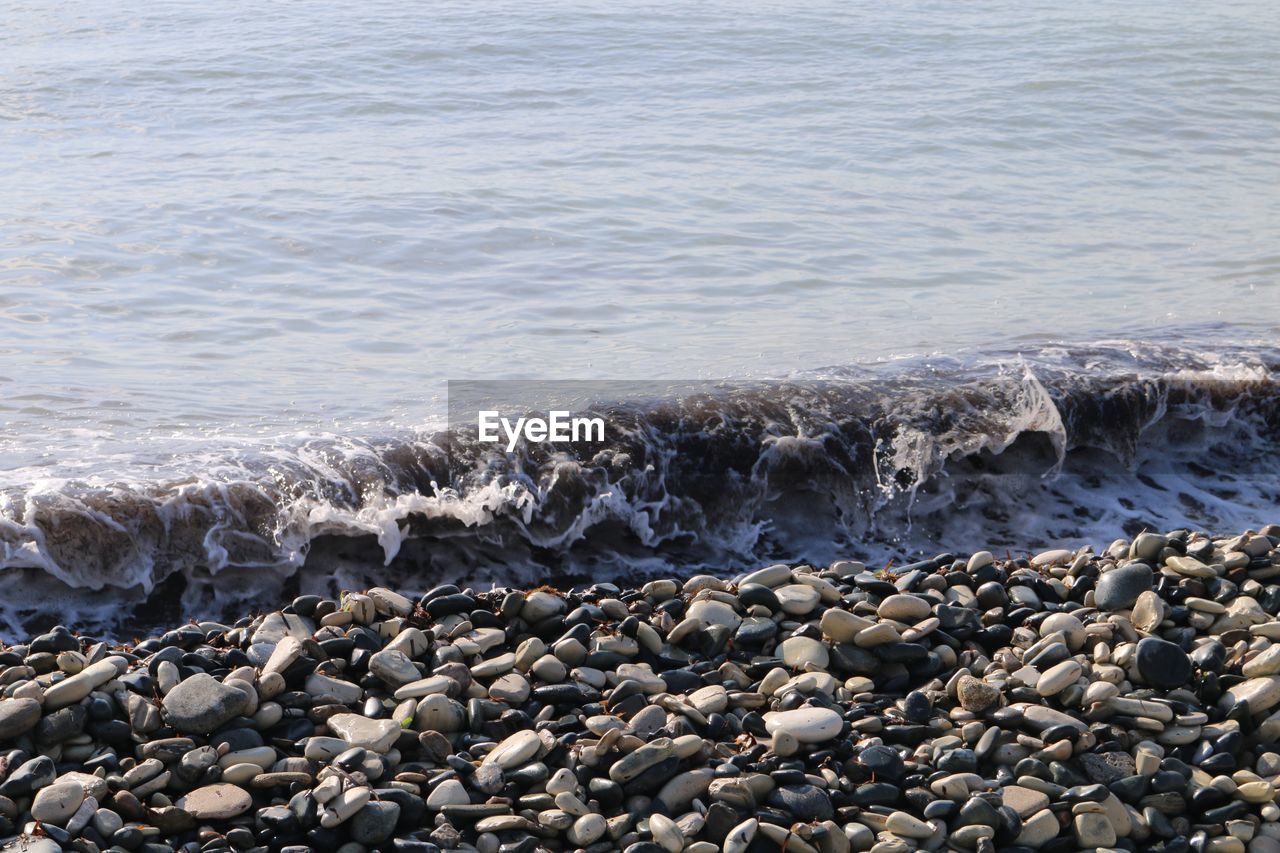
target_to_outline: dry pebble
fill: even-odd
[[[1003,550],[935,557],[883,572],[846,559],[826,567],[771,565],[741,576],[653,580],[636,590],[603,583],[579,590],[478,591],[445,585],[413,598],[385,587],[345,594],[339,601],[303,595],[282,610],[230,624],[194,623],[133,645],[111,645],[58,628],[0,652],[0,849],[103,851],[382,851],[724,853],[785,849],[794,853],[870,853],[1113,850],[1212,853],[1280,853],[1280,526],[1217,538],[1181,529],[1117,541],[1101,552],[1063,547],[1014,558]]]

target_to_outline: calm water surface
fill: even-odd
[[[1197,344],[1275,337],[1280,322],[1280,7],[1266,1],[1210,4],[984,3],[625,4],[389,3],[19,3],[7,5],[0,54],[0,485],[66,475],[110,477],[141,466],[198,467],[224,450],[316,431],[355,435],[424,424],[440,412],[445,378],[773,376],[894,356],[1111,336],[1195,338]]]

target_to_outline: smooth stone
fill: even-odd
[[[1028,705],[1020,703],[1011,707],[1022,712],[1024,722],[1036,728],[1038,732],[1055,726],[1067,725],[1082,731],[1088,728],[1086,723],[1066,713],[1040,705]]]
[[[511,735],[485,756],[484,762],[496,764],[504,770],[516,767],[533,759],[542,746],[542,740],[535,731],[523,730]]]
[[[780,786],[769,793],[767,799],[769,804],[785,810],[800,820],[805,822],[827,820],[835,815],[829,795],[823,790],[811,784]]]
[[[469,805],[471,800],[463,783],[455,779],[447,779],[440,783],[431,791],[426,800],[427,807],[437,811],[448,805]]]
[[[806,637],[793,636],[782,642],[779,647],[783,661],[789,666],[796,669],[813,668],[824,670],[829,666],[829,653],[827,647],[819,641]]]
[[[1076,682],[1082,672],[1082,666],[1074,660],[1066,660],[1055,665],[1043,673],[1036,683],[1036,690],[1042,696],[1047,697],[1054,696]]]
[[[535,624],[553,616],[563,613],[566,609],[566,604],[563,598],[545,591],[537,590],[526,595],[520,614],[523,619],[530,624]]]
[[[1085,812],[1074,816],[1074,830],[1076,839],[1079,845],[1085,849],[1102,848],[1109,848],[1116,844],[1117,838],[1115,830],[1105,813],[1093,812]]]
[[[1245,663],[1242,668],[1242,673],[1248,678],[1280,674],[1280,643],[1268,648]]]
[[[1003,804],[1011,808],[1022,818],[1027,818],[1043,809],[1048,809],[1050,805],[1050,798],[1042,792],[1025,787],[1013,785],[1001,788]]]
[[[931,611],[931,605],[929,601],[918,596],[906,594],[896,594],[886,597],[877,608],[877,615],[883,618],[911,625],[928,617]]]
[[[731,605],[716,600],[704,599],[695,601],[690,605],[686,613],[687,618],[697,619],[708,625],[723,625],[731,631],[735,631],[743,619]]]
[[[672,814],[678,814],[688,809],[694,799],[704,798],[715,776],[712,768],[697,768],[680,773],[669,781],[659,791],[655,799],[664,805]]]
[[[806,707],[788,711],[772,712],[765,715],[765,724],[767,732],[771,735],[783,730],[801,743],[820,743],[836,737],[843,728],[844,721],[836,711],[826,708]]]
[[[407,655],[398,650],[390,649],[385,649],[372,655],[369,659],[368,666],[369,672],[393,689],[421,679],[421,674]]]
[[[824,612],[820,621],[820,628],[823,634],[836,643],[851,643],[858,632],[870,626],[871,622],[848,611],[832,608]]]
[[[76,674],[53,685],[44,691],[43,705],[47,712],[78,703],[94,690],[119,675],[127,666],[127,660],[118,656],[112,656],[87,667]]]
[[[36,820],[57,825],[64,825],[76,812],[85,800],[85,790],[78,782],[58,782],[40,789],[36,794],[31,806],[31,815]]]
[[[461,704],[440,693],[425,696],[419,703],[415,712],[414,725],[415,730],[422,732],[428,731],[444,733],[453,733],[462,729],[466,721],[466,710]]]
[[[724,853],[745,853],[756,837],[759,827],[759,821],[755,818],[748,818],[735,826],[727,835],[721,848]]]
[[[14,739],[30,731],[41,721],[41,703],[33,698],[13,698],[0,700],[0,741],[6,741]]]
[[[1147,637],[1138,642],[1134,659],[1137,670],[1145,683],[1151,686],[1163,689],[1172,689],[1183,686],[1192,676],[1192,664],[1186,653],[1175,644],[1155,637]]]
[[[311,673],[304,683],[304,688],[307,693],[320,700],[329,700],[337,704],[350,705],[360,702],[363,697],[363,692],[359,685],[333,678],[317,673]]]
[[[514,705],[520,705],[527,701],[531,693],[531,686],[525,677],[516,673],[508,673],[495,680],[489,687],[489,694],[492,699]]]
[[[178,684],[163,698],[163,714],[176,731],[186,734],[208,734],[240,715],[248,705],[250,700],[246,693],[232,686],[225,685],[206,673],[200,673],[192,676]]]
[[[235,785],[218,783],[199,788],[178,799],[175,804],[178,808],[201,820],[228,820],[246,812],[252,807],[252,799],[249,793]]]
[[[391,749],[403,730],[396,721],[388,719],[372,719],[356,714],[337,714],[327,720],[328,728],[351,746],[361,747],[382,755]]]
[[[1162,599],[1151,589],[1140,594],[1134,604],[1131,613],[1131,621],[1134,627],[1143,632],[1149,633],[1154,631],[1159,625],[1163,621],[1166,607]]]
[[[397,688],[394,693],[394,698],[398,701],[414,698],[420,698],[446,694],[456,683],[451,678],[441,675],[434,675],[407,683]]]
[[[679,853],[684,849],[686,840],[679,827],[674,820],[660,813],[655,813],[649,816],[649,828],[654,841],[669,853]]]
[[[1152,569],[1144,563],[1131,563],[1103,572],[1098,578],[1094,592],[1095,606],[1104,611],[1118,611],[1132,608],[1140,595],[1151,590],[1154,577]]]
[[[1060,632],[1064,635],[1067,647],[1073,652],[1080,651],[1086,639],[1086,634],[1083,623],[1075,616],[1069,613],[1052,613],[1041,622],[1039,631],[1042,638],[1047,637],[1055,633]]]
[[[1165,565],[1182,575],[1200,578],[1212,578],[1217,576],[1217,572],[1211,567],[1192,557],[1184,556],[1172,556],[1165,561]]]
[[[344,790],[328,802],[320,818],[320,823],[322,827],[329,829],[339,826],[357,814],[371,800],[371,789],[364,786]]]
[[[1219,706],[1225,710],[1242,701],[1246,702],[1251,713],[1256,714],[1270,709],[1280,702],[1280,676],[1264,676],[1249,679],[1228,689],[1219,701]]]
[[[354,841],[367,847],[375,847],[390,838],[394,832],[400,816],[400,806],[395,802],[388,800],[369,801],[349,822],[348,831]]]
[[[928,839],[935,833],[933,827],[929,824],[902,811],[896,811],[889,815],[885,825],[886,830],[891,833],[905,838],[918,839]]]
[[[570,828],[566,834],[567,839],[573,844],[582,847],[586,847],[601,839],[605,834],[608,828],[605,818],[598,814],[591,813],[579,817]]]
[[[792,584],[777,588],[774,592],[784,613],[800,616],[810,613],[817,605],[820,599],[820,593],[815,588],[800,584]]]
[[[1054,813],[1046,808],[1024,820],[1021,831],[1016,840],[1016,845],[1033,848],[1040,848],[1057,837],[1060,831],[1060,824]]]

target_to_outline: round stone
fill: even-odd
[[[1052,634],[1060,632],[1064,635],[1066,644],[1071,651],[1079,651],[1083,646],[1087,637],[1083,623],[1076,617],[1069,613],[1052,613],[1040,623],[1040,637],[1047,637]]]
[[[693,602],[686,613],[687,617],[697,619],[708,625],[722,625],[732,630],[736,630],[742,619],[732,606],[720,601],[707,599]]]
[[[567,834],[567,838],[571,843],[584,848],[602,838],[607,830],[607,824],[604,817],[598,814],[591,813],[579,817],[570,828]]]
[[[874,774],[879,779],[890,782],[896,782],[902,778],[904,771],[904,761],[900,753],[888,746],[877,744],[864,748],[857,756],[858,763]]]
[[[796,669],[818,669],[825,670],[829,663],[829,653],[826,646],[819,641],[806,637],[796,637],[792,636],[780,644],[780,651],[783,661],[789,666]]]
[[[823,634],[838,643],[851,643],[858,632],[869,626],[868,621],[847,611],[832,608],[823,613],[820,624]]]
[[[902,594],[895,594],[887,597],[882,601],[877,610],[877,614],[883,619],[887,619],[909,624],[913,624],[928,617],[931,611],[930,602],[923,598],[914,595]]]
[[[1099,610],[1110,611],[1122,610],[1131,608],[1142,593],[1151,589],[1153,580],[1153,570],[1144,563],[1130,563],[1104,572],[1099,576],[1094,593],[1095,605]]]
[[[438,811],[445,806],[454,805],[469,805],[471,800],[462,782],[455,779],[447,779],[435,787],[427,797],[426,802],[428,808]]]
[[[14,739],[32,729],[41,721],[41,703],[32,698],[0,699],[0,742]]]
[[[1146,637],[1138,643],[1135,658],[1135,665],[1144,682],[1148,685],[1162,689],[1171,689],[1183,686],[1192,676],[1192,664],[1186,653],[1176,645],[1167,641],[1152,637]]]

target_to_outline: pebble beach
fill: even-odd
[[[1182,530],[1118,540],[1099,552],[1087,547],[1030,554],[950,553],[905,566],[772,565],[732,578],[705,575],[652,581],[632,590],[601,582],[587,588],[475,591],[447,585],[413,597],[380,587],[327,599],[312,595],[232,624],[196,621],[127,645],[85,637],[62,626],[0,651],[0,849],[32,851],[406,851],[702,853],[784,850],[794,853],[1129,850],[1280,853],[1280,524],[1221,538]]]

